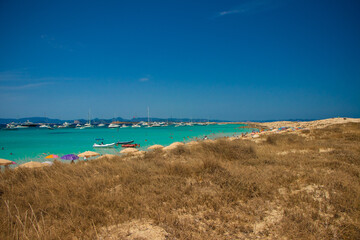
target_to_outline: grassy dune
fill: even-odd
[[[255,142],[248,140],[221,140],[206,142],[190,146],[181,146],[169,152],[156,151],[147,153],[143,156],[106,158],[71,165],[58,163],[42,169],[23,169],[6,171],[0,174],[0,239],[256,239],[360,239],[360,123],[349,123],[320,129],[306,130],[298,134],[288,133],[263,136]]]

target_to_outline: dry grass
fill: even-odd
[[[301,132],[307,137],[289,133],[268,136],[265,142],[257,144],[244,140],[207,142],[192,146],[181,146],[164,154],[160,149],[146,154],[142,157],[117,157],[78,163],[74,165],[58,163],[51,167],[34,170],[28,169],[12,170],[0,173],[0,239],[256,239],[360,239],[360,124],[337,125],[323,129]]]

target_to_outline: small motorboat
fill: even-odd
[[[140,147],[140,144],[124,144],[120,146],[123,146],[121,147],[129,148],[133,148]]]
[[[92,146],[95,148],[108,148],[116,146],[115,145],[115,143],[105,144],[101,144],[103,143],[99,144],[96,143]]]
[[[119,145],[126,144],[130,144],[134,142],[134,140],[130,140],[132,141],[122,141],[124,142],[119,141],[115,144]]]
[[[111,123],[108,127],[109,128],[118,128],[121,126],[118,124]]]

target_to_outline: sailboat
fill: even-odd
[[[148,117],[147,128],[153,127],[152,126],[151,122],[150,124],[149,111],[149,107],[147,108],[148,112]]]
[[[88,123],[84,124],[84,126],[79,129],[91,128],[93,127],[91,124],[90,115],[90,111],[89,109],[88,118]]]

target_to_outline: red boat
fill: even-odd
[[[131,148],[140,147],[140,144],[124,144],[120,146],[127,148]]]

